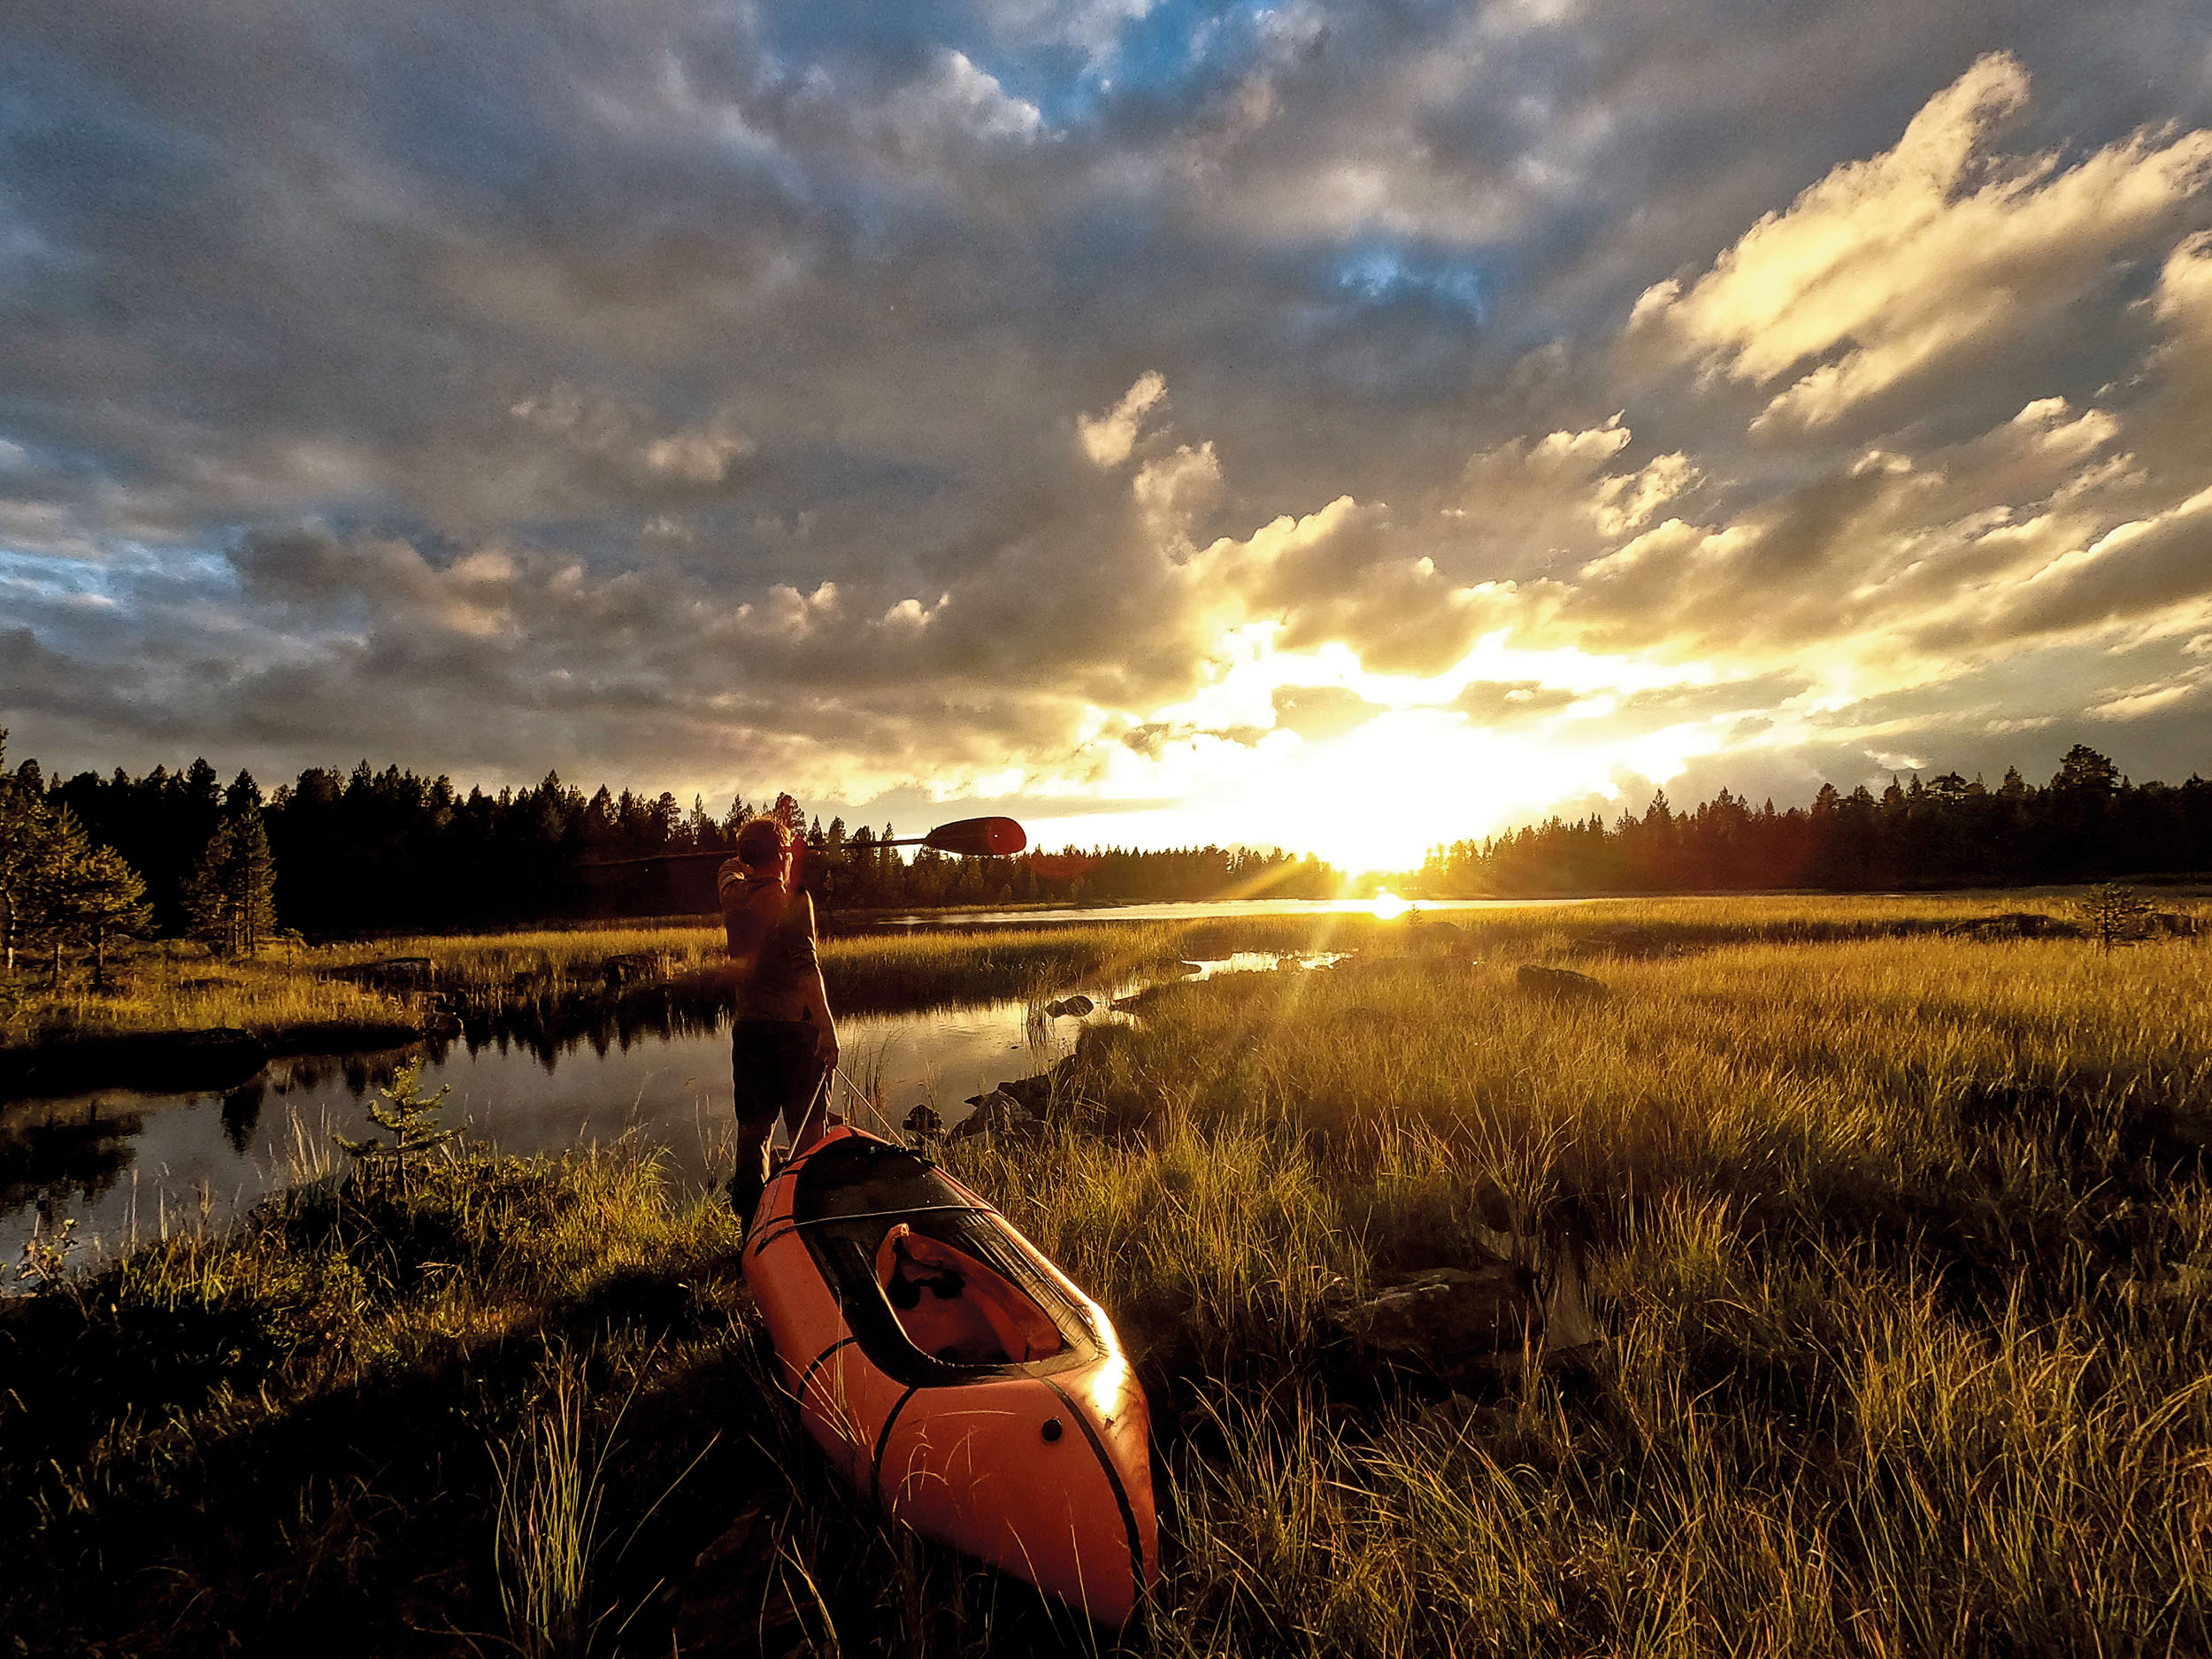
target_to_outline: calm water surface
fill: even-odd
[[[9,1275],[26,1240],[73,1217],[88,1256],[190,1224],[222,1222],[342,1153],[330,1142],[333,1130],[360,1139],[368,1128],[364,1108],[401,1056],[395,1054],[277,1061],[254,1083],[228,1094],[144,1094],[123,1091],[0,1105],[0,1279]],[[507,1153],[531,1154],[631,1135],[662,1150],[678,1180],[697,1187],[726,1177],[732,1118],[727,1025],[709,1033],[568,1043],[549,1060],[518,1045],[488,1044],[472,1052],[457,1042],[423,1068],[425,1092],[450,1086],[442,1121]],[[1073,986],[1098,1003],[1089,1017],[1032,1018],[1019,1000],[840,1020],[842,1071],[862,1088],[872,1082],[891,1122],[928,1103],[952,1126],[972,1111],[966,1098],[1043,1070],[1071,1050],[1084,1024],[1118,1018],[1108,1002],[1137,987],[1135,982]],[[1256,953],[1203,965],[1206,972],[1273,968],[1276,958]],[[838,1106],[868,1125],[841,1087]]]
[[[878,926],[960,927],[1014,923],[1071,923],[1110,920],[1153,921],[1286,916],[1366,915],[1398,916],[1411,909],[1427,914],[1536,908],[1617,902],[1609,899],[1553,899],[1402,900],[1386,895],[1378,899],[1203,901],[1022,910],[967,910],[910,913],[879,917]]]

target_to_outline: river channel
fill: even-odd
[[[404,1056],[394,1053],[280,1059],[252,1083],[225,1094],[150,1094],[112,1089],[70,1098],[0,1102],[0,1288],[27,1240],[75,1220],[84,1258],[108,1255],[180,1226],[222,1224],[272,1192],[346,1161],[331,1135],[365,1136],[365,1107]],[[425,1089],[451,1088],[440,1120],[504,1153],[527,1155],[629,1136],[660,1151],[677,1181],[695,1187],[726,1176],[732,1122],[727,1025],[711,1029],[606,1031],[541,1048],[503,1041],[434,1042],[423,1069]],[[890,1123],[926,1103],[952,1128],[972,1110],[966,1102],[1002,1082],[1035,1075],[1071,1052],[1085,1023],[1116,1018],[1110,1001],[1141,987],[1136,982],[1067,985],[1054,995],[1086,994],[1096,1005],[1089,1015],[1041,1018],[1019,1000],[840,1018],[846,1074],[874,1093]],[[1240,901],[1116,906],[1059,911],[955,912],[879,918],[878,926],[980,926],[1350,913],[1395,917],[1411,907],[1386,894],[1360,901]],[[1417,908],[1431,914],[1543,905],[1559,901],[1422,901]],[[1275,969],[1276,957],[1256,954],[1201,964],[1203,972]]]
[[[98,1258],[182,1226],[223,1224],[272,1192],[346,1161],[331,1135],[365,1136],[365,1107],[404,1056],[396,1053],[277,1060],[254,1082],[225,1094],[153,1094],[119,1090],[0,1105],[0,1279],[35,1232],[49,1234],[73,1218],[85,1257]],[[659,1151],[676,1180],[694,1188],[726,1177],[732,1119],[727,1025],[710,1030],[577,1037],[547,1053],[505,1041],[433,1045],[421,1078],[426,1091],[450,1087],[440,1120],[504,1153],[528,1155],[629,1136]],[[840,1019],[843,1073],[879,1101],[884,1117],[895,1125],[918,1105],[930,1105],[950,1128],[970,1114],[969,1098],[1042,1071],[1071,1052],[1085,1024],[1118,1018],[1110,1001],[1139,987],[1133,982],[1071,985],[1056,995],[1086,994],[1096,1005],[1088,1015],[1049,1017],[1018,1000]],[[1257,953],[1202,964],[1202,972],[1272,970],[1278,959]],[[871,1120],[841,1087],[837,1104],[864,1125]]]

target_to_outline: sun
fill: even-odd
[[[1651,788],[1671,785],[1693,760],[1721,748],[1722,738],[1709,722],[1686,721],[1655,729],[1620,730],[1616,697],[1599,692],[1523,726],[1486,726],[1451,705],[1421,704],[1384,709],[1352,728],[1321,738],[1276,726],[1253,740],[1202,730],[1141,754],[1118,743],[1104,757],[1109,788],[1098,811],[1067,817],[1056,826],[1071,844],[1277,847],[1315,855],[1349,877],[1396,875],[1419,869],[1432,849],[1490,836],[1553,813],[1611,812],[1627,792],[1639,808]]]
[[[1340,736],[1303,745],[1283,761],[1257,793],[1254,813],[1279,819],[1286,841],[1295,822],[1298,838],[1321,857],[1350,873],[1405,871],[1418,867],[1432,847],[1495,832],[1525,803],[1556,798],[1589,786],[1556,752],[1505,741],[1449,710],[1416,709],[1386,712]]]

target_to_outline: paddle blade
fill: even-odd
[[[964,856],[992,856],[1017,855],[1028,846],[1025,832],[1017,820],[1002,817],[986,817],[956,821],[933,828],[924,840],[924,844],[941,851]]]

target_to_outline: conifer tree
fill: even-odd
[[[442,1106],[452,1086],[444,1084],[434,1094],[425,1094],[420,1090],[421,1059],[414,1058],[401,1065],[389,1087],[378,1091],[379,1100],[365,1108],[373,1125],[394,1137],[389,1142],[372,1135],[358,1141],[334,1133],[333,1139],[356,1160],[357,1168],[365,1171],[384,1167],[396,1174],[403,1195],[411,1186],[411,1161],[460,1136],[462,1129],[439,1127],[432,1119]]]
[[[54,981],[59,986],[60,953],[65,945],[89,941],[94,950],[94,987],[104,989],[107,944],[113,932],[148,926],[151,918],[142,879],[121,856],[107,847],[94,846],[66,810],[55,815],[48,856],[33,887],[37,926],[54,949]]]
[[[42,798],[5,768],[6,729],[0,727],[0,964],[12,972],[18,947],[27,939],[33,891],[51,856],[53,815]]]
[[[230,954],[253,955],[276,924],[274,863],[259,810],[248,810],[222,820],[211,840],[186,892],[187,909],[193,931]]]

